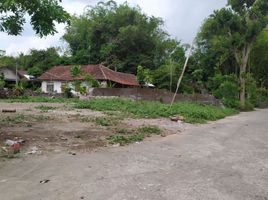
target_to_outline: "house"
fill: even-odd
[[[17,72],[15,67],[1,67],[0,70],[0,75],[4,77],[4,81],[8,84],[14,84],[22,78],[24,77],[18,72],[18,70]]]
[[[21,70],[16,70],[16,67],[0,67],[0,75],[4,77],[5,82],[8,84],[15,84],[16,82],[22,80],[20,79],[33,80],[34,78],[34,76],[28,75],[27,71]]]
[[[28,71],[22,70],[18,70],[18,73],[19,75],[27,80],[34,80],[35,78],[35,76],[30,75],[26,72]]]
[[[42,92],[47,93],[63,93],[62,86],[68,85],[69,87],[74,88],[74,81],[81,81],[83,86],[87,87],[88,90],[90,87],[86,81],[84,76],[73,77],[71,74],[71,69],[73,65],[67,66],[56,66],[52,68],[44,73],[38,78],[42,83]],[[107,87],[108,83],[113,85],[113,87],[138,87],[139,84],[135,75],[124,73],[116,72],[108,68],[101,64],[96,65],[82,65],[81,70],[85,75],[90,74],[94,80],[97,80],[102,87]]]

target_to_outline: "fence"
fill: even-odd
[[[155,89],[143,88],[95,88],[92,92],[92,96],[96,96],[117,97],[123,97],[138,100],[159,101],[165,103],[170,103],[174,94],[166,90]],[[189,102],[196,102],[218,106],[222,106],[222,105],[221,101],[217,99],[213,96],[211,95],[195,94],[191,95],[187,94],[177,94],[176,97],[175,101],[178,102],[186,101]]]

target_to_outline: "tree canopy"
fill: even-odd
[[[121,71],[136,73],[137,67],[139,65],[145,66],[150,69],[154,69],[163,63],[163,57],[166,55],[165,42],[167,38],[167,34],[162,28],[163,23],[162,19],[148,16],[142,12],[139,7],[131,7],[126,3],[118,5],[113,1],[109,1],[105,3],[103,2],[98,3],[95,7],[90,7],[82,16],[75,16],[72,18],[71,25],[66,28],[66,33],[63,37],[68,43],[76,62],[80,64],[95,63],[102,63],[113,69]]]
[[[247,72],[248,62],[250,54],[257,37],[260,33],[268,24],[268,0],[229,0],[228,3],[229,6],[216,11],[209,17],[202,27],[202,29],[199,35],[203,44],[202,48],[212,50],[216,56],[220,65],[227,61],[229,58],[234,58],[236,62],[235,64],[239,67],[240,89],[240,102],[242,107],[245,107],[246,87],[246,81],[245,76]]]
[[[0,67],[16,65],[26,70],[32,75],[38,76],[46,70],[55,65],[64,64],[72,64],[76,66],[83,64],[97,64],[101,63],[114,70],[136,74],[142,86],[148,82],[153,83],[157,88],[166,89],[174,92],[185,61],[185,53],[187,46],[169,36],[163,28],[163,19],[145,14],[139,7],[132,7],[128,3],[118,4],[113,1],[104,1],[92,7],[87,7],[81,16],[71,16],[71,23],[67,27],[63,38],[69,45],[66,55],[60,55],[57,48],[50,48],[43,50],[32,49],[29,54],[21,54],[17,57],[6,56],[4,51],[0,51]],[[184,93],[211,93],[218,98],[222,99],[225,105],[235,108],[256,105],[258,101],[268,101],[268,33],[267,29],[268,19],[268,0],[229,0],[225,7],[216,11],[206,19],[197,36],[193,53],[190,58],[179,92]],[[53,28],[45,23],[41,23],[37,34],[42,35],[53,33]],[[25,5],[30,6],[24,1],[15,0],[0,4],[0,12],[3,6],[17,5],[20,10]],[[57,8],[65,13],[59,6],[59,1],[45,0],[35,0],[33,5],[37,2],[41,2],[41,11],[46,6],[57,4]],[[55,18],[52,13],[47,22],[54,27]],[[3,29],[4,18],[0,18],[0,25],[5,32],[9,29]],[[16,6],[14,12],[6,11],[10,16],[18,11]],[[17,30],[18,35],[23,28],[22,23]],[[43,32],[44,28],[52,32]],[[23,13],[29,13],[27,9]],[[89,76],[88,80],[92,81]]]
[[[253,47],[252,52],[250,58],[250,69],[249,69],[253,74],[257,82],[260,87],[264,87],[268,88],[268,28],[265,29],[265,30],[261,32],[261,33],[257,38],[257,40]]]
[[[10,35],[18,35],[22,33],[24,24],[26,23],[26,14],[30,15],[30,22],[35,32],[41,37],[56,33],[57,31],[54,23],[65,23],[69,21],[69,15],[59,4],[60,0],[33,0],[29,1],[21,0],[0,0],[0,31],[6,32]]]

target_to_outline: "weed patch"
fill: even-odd
[[[228,108],[221,108],[213,106],[194,103],[189,103],[185,102],[175,103],[171,108],[169,105],[158,102],[140,101],[135,101],[122,99],[118,98],[112,99],[96,99],[88,101],[80,101],[75,103],[75,108],[82,109],[88,109],[106,112],[121,112],[123,116],[135,117],[142,118],[155,118],[168,117],[176,115],[184,116],[186,122],[193,123],[204,123],[208,121],[214,121],[225,117],[231,115],[238,113],[236,110]]]
[[[118,121],[114,118],[108,117],[97,117],[96,119],[95,117],[95,122],[97,125],[104,126],[112,126],[117,125]]]
[[[159,127],[155,126],[142,126],[135,130],[130,130],[123,128],[117,128],[116,130],[116,134],[109,137],[106,139],[108,140],[110,144],[120,144],[121,146],[124,145],[132,143],[137,142],[143,141],[146,137],[149,137],[154,134],[157,135],[161,134],[162,130]]]
[[[147,125],[149,126],[142,126],[138,128],[137,132],[141,134],[143,134],[147,136],[149,136],[153,134],[160,135],[162,131],[159,127],[155,126]]]
[[[135,142],[139,142],[144,140],[145,136],[142,134],[134,134],[132,135],[113,135],[107,138],[107,140],[108,140],[110,144],[120,144],[121,146]]]
[[[50,117],[41,115],[25,115],[21,114],[19,115],[5,116],[1,116],[0,119],[0,124],[4,124],[19,123],[29,122],[36,121],[42,121],[51,119]]]
[[[80,100],[76,98],[53,98],[47,97],[35,96],[37,97],[29,96],[18,96],[20,97],[15,97],[11,99],[0,99],[1,102],[14,103],[27,103],[32,102],[49,103],[72,103],[77,102]]]
[[[56,110],[58,108],[56,107],[42,105],[38,106],[37,106],[34,108],[42,111]]]

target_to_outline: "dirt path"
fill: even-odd
[[[211,124],[189,128],[183,133],[152,141],[118,148],[111,148],[104,151],[88,153],[80,153],[75,156],[63,153],[50,156],[36,156],[12,161],[0,169],[0,199],[9,200],[50,200],[54,199],[61,200],[91,199],[98,200],[107,199],[111,200],[136,199],[161,200],[165,199],[172,200],[262,200],[268,200],[268,122],[268,110],[262,110],[231,117]],[[46,179],[47,183],[41,182]]]

